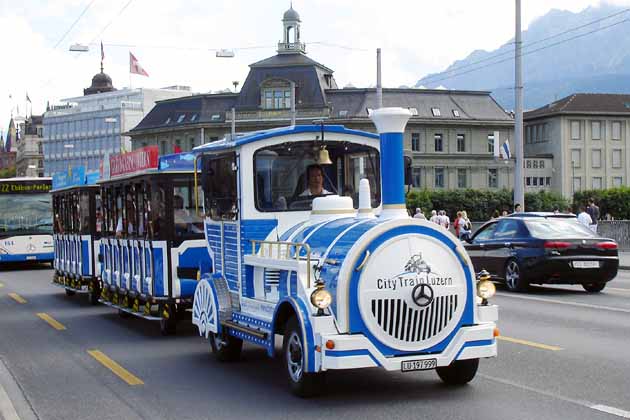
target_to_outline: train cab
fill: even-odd
[[[178,154],[158,157],[157,148],[149,147],[132,152],[111,157],[105,173],[110,172],[100,182],[103,209],[101,270],[102,284],[101,301],[105,304],[116,308],[122,317],[133,315],[150,320],[159,321],[161,332],[166,335],[175,333],[177,321],[185,317],[186,310],[190,308],[200,272],[212,270],[204,236],[203,218],[195,212],[194,156],[190,154]]]
[[[101,205],[99,188],[96,184],[99,173],[86,173],[85,167],[74,167],[65,172],[54,174],[52,181],[53,211],[54,268],[53,283],[64,288],[66,295],[71,296],[77,294],[88,294],[90,303],[97,304],[100,293],[99,279],[100,267],[98,260],[101,226],[99,222],[101,210]]]

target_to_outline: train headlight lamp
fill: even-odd
[[[478,282],[477,287],[477,292],[478,296],[485,300],[486,300],[494,296],[496,292],[496,288],[493,282],[487,280],[483,280]]]
[[[312,304],[317,308],[321,310],[328,308],[332,302],[332,296],[330,292],[324,289],[324,284],[320,283],[316,285],[316,289],[311,295],[310,299]]]

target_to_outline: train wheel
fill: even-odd
[[[211,332],[209,334],[209,338],[213,354],[214,354],[218,361],[225,362],[231,362],[238,361],[240,358],[243,342],[241,339],[231,336],[228,334],[224,337]]]
[[[99,287],[97,282],[92,282],[89,287],[88,299],[89,299],[90,304],[94,305],[98,304],[99,299],[101,292],[100,287]]]
[[[165,304],[161,312],[160,327],[160,331],[163,336],[172,335],[176,334],[177,314],[177,308],[175,304],[169,305],[170,304]]]
[[[325,378],[323,373],[309,373],[305,372],[306,358],[305,346],[303,342],[302,332],[299,323],[295,317],[291,317],[287,323],[283,341],[283,356],[289,385],[291,392],[298,396],[305,398],[318,395],[323,388]]]
[[[69,289],[65,289],[65,294],[70,297],[75,295],[77,293],[74,291]]]
[[[118,309],[118,314],[120,318],[125,319],[129,318],[131,316],[128,312],[121,309]]]

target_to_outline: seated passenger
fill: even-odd
[[[320,195],[331,194],[330,192],[323,188],[324,177],[324,173],[322,167],[316,163],[312,165],[308,166],[307,170],[308,180],[308,188],[299,195],[301,197],[316,196]]]
[[[184,207],[184,199],[179,195],[174,195],[173,199],[174,211],[174,221],[177,235],[180,235],[186,233],[203,233],[202,229],[195,225],[195,222],[188,211]]]

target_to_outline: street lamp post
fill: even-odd
[[[575,190],[575,161],[573,160],[571,161],[572,175],[571,181],[572,189],[572,195],[571,199],[574,200]]]

